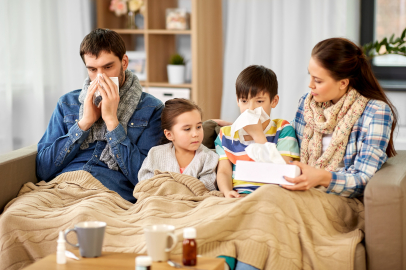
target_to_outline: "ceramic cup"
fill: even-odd
[[[152,225],[144,228],[144,233],[146,240],[147,250],[148,256],[150,256],[153,261],[167,261],[169,258],[169,253],[175,246],[177,242],[177,238],[174,233],[175,227],[171,225]]]
[[[80,255],[83,257],[97,257],[101,256],[103,242],[106,224],[105,222],[95,221],[88,221],[84,222],[81,222],[75,225],[73,229],[67,229],[65,232],[65,239],[67,243],[75,247],[79,247]],[[72,231],[76,232],[78,241],[78,244],[74,244],[70,243],[67,239],[67,234]]]

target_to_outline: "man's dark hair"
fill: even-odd
[[[250,97],[256,97],[260,92],[269,93],[271,102],[278,93],[278,84],[276,74],[272,70],[261,65],[251,65],[243,70],[239,75],[236,81],[236,94],[238,99],[246,99]]]
[[[98,28],[89,33],[83,40],[80,46],[80,55],[82,59],[85,64],[84,55],[89,54],[98,58],[101,52],[112,53],[118,57],[121,62],[126,51],[125,43],[120,35],[114,31],[108,29],[104,29]]]

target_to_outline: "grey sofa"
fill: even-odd
[[[365,208],[365,242],[361,243],[357,246],[354,264],[356,270],[365,269],[377,270],[388,269],[394,270],[399,269],[406,269],[406,157],[406,151],[399,151],[397,156],[388,160],[388,161],[376,175],[371,179],[366,188],[364,200]],[[35,161],[37,150],[36,144],[29,147],[23,148],[4,155],[0,155],[0,213],[2,212],[5,205],[12,199],[16,197],[23,184],[27,182],[37,182],[35,171]]]

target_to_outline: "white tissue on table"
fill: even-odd
[[[71,252],[67,250],[65,250],[65,253],[66,257],[73,258],[71,259],[79,260],[79,259],[76,255]]]
[[[264,144],[255,143],[251,144],[245,148],[245,150],[248,156],[256,162],[268,163],[279,164],[286,164],[285,160],[283,158],[279,152],[276,147],[276,145],[277,144],[268,142]]]
[[[231,126],[231,138],[234,138],[234,134],[241,129],[242,133],[239,140],[244,141],[244,139],[242,135],[248,135],[243,129],[245,126],[250,125],[257,124],[260,119],[261,123],[266,122],[270,117],[264,110],[262,107],[259,107],[253,110],[247,110],[242,113]]]

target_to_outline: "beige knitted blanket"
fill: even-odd
[[[62,174],[49,183],[41,182],[36,185],[29,183],[22,188],[18,197],[9,203],[5,211],[0,217],[0,269],[19,269],[56,251],[58,231],[72,228],[77,222],[94,220],[105,221],[107,225],[103,248],[104,251],[144,253],[146,249],[142,227],[152,224],[170,224],[175,226],[179,242],[171,254],[181,254],[182,228],[193,226],[197,229],[198,253],[207,256],[216,256],[223,255],[235,257],[241,261],[262,269],[353,269],[355,247],[363,238],[364,220],[364,211],[362,203],[356,199],[349,199],[314,190],[303,192],[294,192],[285,190],[275,185],[268,185],[261,187],[251,195],[236,199],[225,199],[220,192],[206,190],[203,184],[195,178],[175,173],[159,173],[149,180],[145,180],[136,186],[134,194],[138,199],[137,204],[132,204],[123,199],[116,193],[107,189],[87,172],[80,171]],[[76,242],[74,232],[69,241]]]

